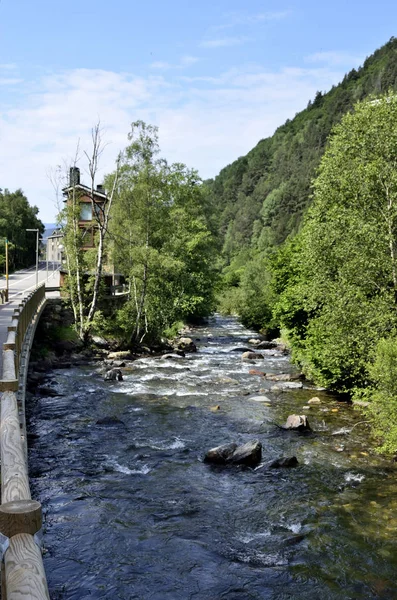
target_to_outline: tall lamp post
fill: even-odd
[[[8,259],[8,238],[5,238],[5,259],[6,265],[5,263],[6,273],[6,296],[8,302],[9,296],[9,278]]]
[[[38,286],[38,276],[39,248],[39,229],[26,229],[26,231],[32,232],[36,232],[36,289]]]

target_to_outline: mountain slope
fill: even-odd
[[[332,128],[356,102],[372,94],[380,94],[390,89],[397,89],[397,39],[392,39],[369,57],[359,69],[350,71],[339,85],[332,88],[327,94],[317,93],[315,99],[309,103],[306,109],[277,129],[273,136],[262,140],[247,154],[223,169],[215,179],[207,181],[213,203],[219,214],[219,229],[223,244],[224,264],[229,264],[236,255],[248,249],[263,251],[280,245],[291,234],[297,232],[303,215],[310,202],[311,185]]]

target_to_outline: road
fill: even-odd
[[[19,303],[23,296],[31,292],[36,286],[36,268],[35,266],[28,269],[24,269],[16,272],[9,275],[9,302],[0,306],[0,378],[2,373],[2,353],[3,343],[7,340],[8,326],[10,325],[14,309]],[[49,263],[48,270],[45,262],[39,263],[38,280],[39,284],[45,282],[47,287],[55,287],[59,286],[59,263]],[[0,289],[4,289],[7,283],[4,276],[0,278]],[[59,295],[59,292],[52,292],[51,295]]]
[[[9,275],[9,301],[12,302],[14,300],[19,299],[33,290],[36,286],[36,267],[35,266],[18,271]],[[59,263],[49,263],[47,268],[46,262],[39,263],[38,276],[38,280],[39,284],[45,282],[47,287],[55,287],[59,286]],[[0,278],[0,289],[4,289],[6,286],[5,276]]]

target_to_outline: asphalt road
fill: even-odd
[[[36,267],[35,266],[18,271],[9,275],[9,300],[12,301],[20,298],[24,295],[32,291],[36,286]],[[48,263],[48,271],[46,262],[40,262],[38,270],[38,284],[45,282],[47,287],[54,287],[59,286],[59,263]],[[0,279],[0,289],[4,289],[6,286],[6,281],[4,275]]]

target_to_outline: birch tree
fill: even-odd
[[[104,149],[99,122],[92,128],[92,144],[90,152],[83,152],[87,162],[90,183],[87,190],[83,190],[73,182],[68,181],[66,188],[66,207],[60,212],[59,221],[64,234],[64,248],[66,260],[67,276],[67,287],[74,316],[76,329],[80,338],[85,342],[89,335],[98,306],[100,285],[103,274],[105,247],[114,195],[118,184],[119,170],[119,157],[116,162],[116,169],[113,175],[111,186],[103,202],[99,203],[96,193],[96,183],[100,159]],[[92,211],[92,222],[88,226],[93,228],[94,247],[92,251],[84,250],[84,237],[85,231],[78,225],[81,218],[81,195],[89,195]],[[73,164],[73,168],[77,165],[80,159],[78,145]],[[87,287],[87,278],[92,279],[92,285]]]

